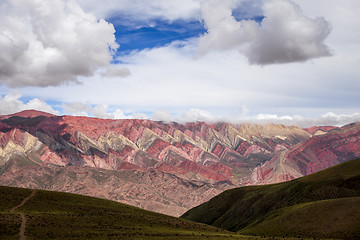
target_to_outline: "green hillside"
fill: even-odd
[[[19,239],[19,231],[22,220],[20,212],[27,218],[25,232],[26,239],[228,239],[231,237],[234,239],[248,239],[214,227],[156,213],[119,203],[102,199],[72,194],[37,190],[34,196],[30,194],[35,190],[7,187],[0,187],[0,239]],[[23,205],[10,214],[10,210],[21,203],[25,198],[29,198]]]
[[[344,238],[348,239],[355,238],[360,235],[360,159],[356,159],[308,176],[288,182],[276,184],[259,186],[251,186],[228,190],[205,203],[185,213],[182,218],[215,226],[239,233],[264,236],[278,236],[336,238]]]

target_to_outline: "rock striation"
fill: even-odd
[[[179,216],[187,210],[206,201],[227,189],[243,185],[269,183],[290,180],[360,156],[360,125],[355,124],[339,128],[330,127],[303,129],[297,127],[272,124],[266,125],[192,122],[186,124],[158,122],[147,120],[129,119],[115,120],[84,117],[58,116],[32,110],[0,117],[0,184],[4,185],[64,191],[106,198],[127,203],[147,209],[175,216]]]

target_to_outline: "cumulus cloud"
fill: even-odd
[[[200,6],[199,0],[153,0],[149,1],[139,0],[119,0],[115,1],[111,0],[104,0],[100,1],[96,0],[78,0],[79,4],[85,9],[95,13],[99,17],[107,18],[117,14],[121,13],[130,17],[134,17],[138,20],[151,20],[156,18],[160,18],[165,19],[171,21],[178,19],[187,19],[197,17],[199,14],[199,10]]]
[[[59,112],[55,110],[49,105],[45,102],[37,98],[31,99],[30,101],[26,102],[25,102],[19,99],[23,96],[19,93],[17,92],[13,92],[4,96],[0,96],[0,115],[4,115],[16,113],[25,110],[30,110],[32,109],[46,112],[51,113],[59,116]]]
[[[73,102],[75,103],[70,103],[62,105],[64,113],[69,114],[76,116],[94,116],[94,117],[107,119],[108,118],[113,118],[113,116],[112,115],[107,113],[108,106],[103,104],[96,105],[94,106],[88,105],[78,102]]]
[[[216,117],[214,116],[209,112],[208,111],[196,108],[191,108],[191,109],[183,113],[182,116],[178,121],[183,122],[192,122],[201,121],[208,122],[212,122],[216,121]]]
[[[258,24],[254,21],[246,21],[248,20],[237,21],[232,14],[232,9],[236,6],[232,0],[210,0],[202,2],[201,8],[205,26],[207,29],[207,33],[200,38],[199,45],[199,50],[201,54],[214,50],[225,50],[237,48],[255,38],[258,28]]]
[[[304,117],[300,115],[296,115],[290,116],[288,115],[280,116],[276,114],[259,114],[255,116],[243,118],[231,119],[227,119],[231,122],[237,123],[246,122],[251,122],[261,124],[266,124],[271,123],[287,125],[293,125],[305,128],[313,126],[341,126],[352,123],[356,122],[360,122],[360,113],[346,114],[336,114],[332,112],[329,112],[316,117]]]
[[[274,0],[265,3],[263,7],[265,18],[260,29],[259,34],[251,45],[250,49],[246,53],[251,63],[263,64],[302,61],[314,58],[326,56],[330,55],[329,48],[323,43],[330,32],[330,25],[324,18],[320,17],[312,19],[303,14],[299,6],[287,0]]]
[[[131,114],[133,115],[129,115],[128,114],[127,119],[150,119],[150,117],[145,113],[136,112],[136,113]]]
[[[103,104],[100,104],[95,106],[91,109],[90,113],[91,112],[95,117],[100,118],[112,118],[112,116],[110,116],[107,112],[107,110],[108,106]]]
[[[150,120],[159,121],[164,121],[169,122],[173,121],[181,123],[201,121],[209,123],[218,122],[227,122],[235,124],[247,123],[266,124],[272,123],[305,128],[313,126],[344,126],[344,125],[356,122],[360,122],[360,113],[346,114],[337,114],[332,112],[328,112],[319,116],[310,117],[306,117],[299,115],[282,115],[263,113],[251,116],[247,116],[249,109],[243,104],[243,113],[238,116],[231,116],[223,117],[215,115],[203,109],[193,108],[186,111],[179,117],[174,117],[170,112],[163,110],[154,112],[154,113]]]
[[[103,118],[120,119],[150,119],[154,121],[176,122],[180,123],[195,122],[199,121],[208,123],[221,122],[227,122],[235,124],[247,123],[266,124],[272,123],[305,128],[313,126],[344,126],[344,125],[356,122],[360,122],[360,113],[346,114],[337,114],[332,112],[328,112],[319,116],[310,117],[306,117],[299,115],[282,115],[264,113],[251,116],[246,116],[242,114],[241,116],[231,116],[223,117],[213,114],[205,110],[196,108],[192,108],[183,112],[180,117],[175,117],[167,110],[156,110],[151,117],[143,113],[135,113],[125,116],[121,110],[117,108],[116,112],[110,113],[102,114]],[[121,115],[116,115],[117,111]],[[246,113],[250,110],[246,109]],[[96,116],[100,118],[100,115]]]
[[[103,77],[118,77],[122,78],[123,77],[127,77],[131,75],[130,70],[128,68],[124,67],[120,67],[116,65],[110,65],[104,71],[99,74]]]
[[[245,20],[237,21],[231,13],[235,5],[233,0],[212,0],[203,2],[201,6],[202,14],[207,32],[200,38],[199,45],[199,53],[204,54],[210,51],[217,50],[224,50],[237,49],[247,57],[250,63],[262,65],[268,64],[304,61],[311,59],[330,55],[330,51],[324,42],[331,30],[330,24],[322,17],[312,18],[305,16],[298,5],[288,0],[273,0],[265,1],[262,7],[265,18],[260,24],[253,20]]]
[[[87,106],[84,104],[79,102],[75,102],[73,103],[63,104],[62,106],[64,113],[69,114],[75,115],[78,116],[88,116],[87,111],[89,110],[89,106]]]
[[[159,121],[169,122],[172,121],[172,115],[170,111],[164,110],[158,110],[154,112],[151,118],[152,120]]]
[[[114,119],[125,119],[126,117],[122,110],[120,109],[116,109],[116,111],[112,113]]]
[[[241,115],[222,117],[205,110],[197,108],[192,108],[184,112],[178,117],[173,116],[171,112],[166,110],[156,110],[150,118],[147,114],[141,112],[125,113],[120,109],[113,111],[109,111],[109,106],[105,104],[91,105],[78,102],[62,104],[62,114],[69,114],[75,116],[83,116],[100,118],[105,119],[150,119],[155,121],[176,122],[181,123],[201,121],[210,123],[217,122],[227,122],[236,124],[247,123],[267,124],[270,123],[297,126],[305,128],[313,126],[341,126],[356,122],[360,122],[360,113],[346,114],[337,114],[332,112],[328,112],[319,116],[309,117],[305,117],[301,115],[282,115],[265,113],[249,116],[248,115],[249,110],[244,104]],[[37,98],[26,101],[21,100],[22,96],[19,92],[12,92],[4,96],[0,96],[0,115],[4,115],[11,114],[25,110],[29,110],[33,109],[50,113],[60,115],[59,111],[55,110],[46,102]]]
[[[100,118],[105,119],[149,119],[149,117],[144,113],[134,113],[127,115],[123,114],[125,113],[120,109],[116,109],[114,112],[109,111],[109,106],[105,104],[100,104],[92,106],[93,105],[84,104],[79,102],[76,102],[72,103],[67,103],[62,105],[63,111],[65,114],[69,114],[75,116],[84,116]]]
[[[214,122],[222,119],[213,115],[208,111],[196,108],[192,108],[182,113],[181,117],[174,117],[169,110],[158,110],[153,113],[150,118],[146,113],[136,112],[125,114],[121,109],[117,109],[113,112],[109,111],[108,105],[102,104],[97,105],[93,106],[77,102],[75,103],[63,104],[63,110],[65,114],[70,114],[74,116],[84,116],[100,118],[105,119],[150,119],[154,121],[160,121],[171,122],[173,121],[181,123],[201,121],[208,122]]]
[[[336,114],[332,112],[327,112],[329,113],[324,114],[317,118],[316,117],[315,121],[312,123],[307,125],[330,125],[341,126],[347,124],[356,122],[360,122],[360,113],[346,114]]]
[[[103,19],[98,20],[93,14],[84,12],[74,0],[55,0],[49,1],[27,0],[7,0],[0,3],[0,83],[13,87],[26,86],[55,86],[65,82],[77,82],[77,76],[91,76],[98,68],[107,66],[112,59],[112,53],[119,47],[115,41],[114,26]]]

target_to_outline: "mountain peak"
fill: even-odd
[[[56,116],[56,115],[49,113],[32,109],[30,110],[24,110],[17,113],[12,114],[4,116],[5,118],[9,118],[15,116],[26,118],[32,118],[40,116],[51,117]]]

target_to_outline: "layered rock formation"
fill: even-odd
[[[188,209],[205,201],[226,189],[247,184],[269,183],[291,179],[320,170],[328,166],[360,156],[359,150],[359,125],[336,128],[306,129],[272,124],[268,125],[241,124],[237,125],[225,123],[208,124],[201,122],[183,124],[156,122],[148,120],[115,120],[53,115],[35,111],[25,111],[17,114],[0,117],[0,184],[7,185],[47,189],[72,192],[102,197],[127,203],[147,209],[176,216],[180,215]],[[316,147],[322,150],[313,155]],[[326,161],[328,155],[333,157]],[[320,148],[319,141],[323,143]]]
[[[353,159],[360,157],[360,123],[355,123],[339,128],[331,128],[329,127],[313,131],[314,135],[309,139],[298,144],[289,149],[285,149],[274,156],[271,160],[266,162],[260,166],[256,167],[253,172],[250,184],[265,184],[286,181],[323,170],[327,168],[344,162]]]

